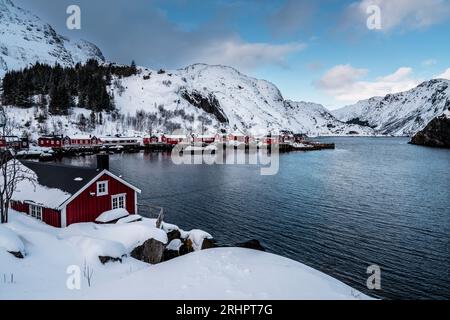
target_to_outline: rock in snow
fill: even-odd
[[[3,225],[0,225],[0,250],[4,250],[18,258],[23,258],[25,255],[25,247],[22,241],[14,231]]]
[[[136,259],[148,263],[153,264],[157,264],[162,261],[165,248],[165,244],[161,242],[154,239],[149,239],[141,245],[137,247],[131,252],[131,256]]]

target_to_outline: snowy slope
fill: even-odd
[[[305,133],[311,136],[324,135],[346,135],[350,134],[367,135],[371,135],[374,133],[372,129],[367,127],[363,127],[358,125],[350,125],[337,120],[323,105],[307,102],[295,102],[287,100],[285,101],[286,113],[286,118],[290,125],[288,126],[296,128],[296,132],[300,132]]]
[[[372,129],[355,126],[350,126],[335,119],[333,115],[322,106],[310,103],[285,101],[279,89],[270,82],[249,77],[230,67],[196,64],[180,70],[167,71],[163,73],[147,69],[140,69],[140,75],[114,81],[111,90],[115,98],[116,106],[123,114],[134,114],[141,109],[149,113],[153,113],[171,122],[178,123],[184,129],[200,130],[202,117],[208,118],[210,122],[207,126],[212,130],[222,128],[233,130],[256,132],[267,132],[271,130],[281,130],[285,129],[315,135],[323,135],[344,134],[354,131],[360,134],[372,134]],[[181,109],[186,117],[177,115]]]
[[[132,247],[151,237],[158,239],[159,232],[163,234],[163,242],[168,241],[164,231],[155,228],[153,219],[131,224],[113,225],[78,224],[65,229],[53,228],[25,215],[12,211],[10,215],[10,222],[0,229],[0,240],[4,239],[5,248],[0,245],[0,261],[1,271],[8,280],[1,283],[0,300],[20,299],[210,299],[370,299],[369,297],[327,275],[295,261],[268,253],[239,248],[224,248],[199,251],[156,265],[149,265],[130,257],[128,253]],[[80,290],[69,290],[68,285],[77,266],[81,270]],[[122,263],[109,263],[103,266],[98,259],[99,255],[115,256],[122,257]],[[24,259],[17,259],[6,251],[18,247],[26,253]],[[90,288],[83,272],[86,267],[93,271]],[[23,245],[17,244],[11,240],[19,238],[23,240]],[[147,230],[147,235],[143,237],[141,231]]]
[[[357,120],[365,122],[381,134],[402,135],[413,135],[424,128],[431,120],[440,115],[450,106],[450,80],[437,79],[424,82],[417,87],[408,91],[395,94],[391,94],[384,97],[377,97],[361,101],[354,105],[348,106],[333,112],[336,117],[344,122]]]
[[[30,12],[16,6],[9,0],[0,0],[0,78],[4,75],[6,71],[10,70],[23,68],[38,61],[44,63],[52,65],[57,62],[65,66],[69,66],[79,62],[83,62],[91,58],[104,62],[104,58],[100,50],[94,45],[86,41],[73,41],[59,35],[52,27]]]

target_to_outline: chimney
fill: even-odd
[[[110,171],[109,170],[109,155],[105,153],[102,153],[97,155],[97,170],[101,171],[106,170]]]

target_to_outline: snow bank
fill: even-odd
[[[72,225],[61,231],[61,236],[64,238],[74,236],[81,236],[98,239],[113,241],[120,243],[126,248],[127,252],[131,252],[135,248],[150,239],[154,239],[167,245],[168,240],[167,235],[163,230],[155,228],[149,224],[137,222],[137,223],[128,224],[98,225],[91,223],[78,224]]]
[[[333,278],[318,271],[292,260],[271,254],[257,251],[238,248],[218,248],[205,250],[186,255],[135,273],[127,277],[112,282],[92,290],[83,295],[82,299],[177,299],[212,300],[219,299],[234,300],[238,299],[249,300],[272,299],[369,299],[369,297]]]
[[[117,209],[113,210],[107,211],[101,214],[95,221],[99,223],[108,223],[129,216],[128,210],[121,208]]]
[[[18,253],[20,252],[24,257],[25,255],[25,249],[24,245],[22,241],[17,234],[7,227],[3,225],[0,225],[0,249],[10,252],[14,252]]]
[[[151,266],[135,259],[124,257],[122,263],[112,263],[105,265],[88,261],[88,265],[93,271],[92,287],[87,286],[86,279],[82,279],[81,290],[68,290],[66,284],[68,275],[65,271],[70,266],[76,265],[82,269],[89,255],[98,260],[97,255],[115,256],[129,249],[123,245],[124,237],[133,237],[128,241],[135,241],[140,238],[133,235],[138,230],[128,227],[141,225],[145,229],[151,229],[163,238],[164,231],[154,228],[153,221],[148,220],[131,224],[117,225],[98,225],[91,223],[75,225],[63,230],[44,225],[33,219],[11,210],[9,226],[1,228],[0,235],[4,235],[7,227],[28,244],[26,260],[16,259],[4,251],[0,250],[0,264],[3,274],[13,274],[18,281],[6,290],[0,290],[0,300],[15,299],[211,299],[369,299],[365,295],[335,279],[309,267],[289,259],[267,253],[239,248],[221,248],[199,251],[156,265]],[[168,245],[175,248],[177,240]]]
[[[120,258],[126,255],[127,253],[126,249],[121,243],[114,241],[78,236],[74,236],[64,239],[69,243],[75,246],[80,249],[83,255],[87,258],[91,260],[98,260],[99,256],[105,257]]]

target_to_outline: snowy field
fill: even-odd
[[[368,299],[368,297],[346,285],[320,272],[292,260],[264,252],[238,248],[221,248],[199,251],[156,265],[150,265],[129,257],[129,252],[148,238],[153,238],[164,243],[167,239],[166,233],[154,227],[156,221],[147,219],[130,224],[96,225],[91,223],[74,225],[66,229],[57,229],[46,225],[24,215],[13,211],[8,224],[0,226],[0,300],[15,299]],[[102,265],[97,257],[102,255],[122,256],[122,262],[112,262]],[[73,270],[81,270],[79,289],[73,287]],[[20,260],[7,251],[22,252],[25,258]],[[88,286],[88,277],[92,285]]]

